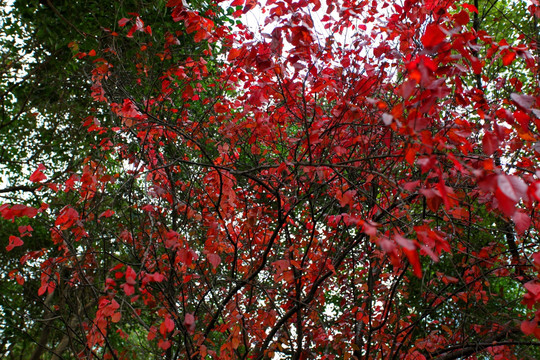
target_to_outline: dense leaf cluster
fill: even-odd
[[[4,9],[0,90],[2,94],[0,235],[6,244],[0,255],[0,355],[9,359],[271,359],[522,359],[539,357],[540,255],[538,229],[540,119],[537,6],[496,1],[386,1],[254,1],[210,2],[160,1],[17,1]],[[256,29],[241,22],[258,11],[265,22]]]

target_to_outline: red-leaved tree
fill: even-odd
[[[199,6],[168,0],[169,12],[179,28],[173,32],[158,31],[160,24],[148,24],[134,12],[118,21],[124,32],[110,35],[130,38],[141,49],[130,59],[111,42],[78,57],[96,63],[90,79],[97,109],[89,109],[83,126],[97,141],[80,169],[60,183],[48,179],[46,163],[30,176],[50,203],[35,207],[11,203],[0,206],[2,217],[12,221],[27,217],[50,229],[50,247],[23,252],[19,267],[9,274],[19,284],[39,278],[37,293],[46,311],[44,321],[62,336],[37,343],[51,358],[176,359],[510,359],[539,358],[540,248],[538,232],[540,114],[538,32],[534,31],[540,10],[534,1],[517,21],[526,24],[500,33],[489,33],[504,16],[490,18],[499,7],[492,1],[470,4],[449,0],[361,1],[269,0],[261,4],[251,0]],[[28,222],[9,238],[7,250],[23,250],[34,223]],[[235,22],[255,13],[264,23],[257,29]],[[187,40],[193,53],[181,51]],[[113,117],[112,127],[99,120]]]

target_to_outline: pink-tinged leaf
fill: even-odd
[[[134,294],[135,293],[135,289],[134,286],[126,283],[119,286],[124,290],[124,291],[127,296],[130,296]]]
[[[383,123],[388,126],[391,125],[393,118],[393,116],[392,115],[387,113],[383,113],[382,116]]]
[[[498,207],[502,212],[508,216],[512,216],[515,211],[515,205],[519,202],[522,197],[526,197],[528,187],[522,179],[516,176],[512,175],[501,174],[497,176],[497,188],[495,195],[498,202]]]
[[[123,27],[130,21],[132,20],[128,18],[123,18],[118,21],[118,25],[121,27]]]
[[[527,190],[528,188],[525,182],[519,177],[512,175],[501,174],[497,178],[497,183],[498,187],[507,197],[516,202],[520,200],[521,198],[526,196]]]
[[[379,245],[384,252],[388,254],[392,253],[396,250],[396,246],[395,243],[390,240],[386,238],[384,238],[379,241]]]
[[[144,31],[144,23],[141,18],[137,16],[136,19],[135,24],[137,28],[138,31]]]
[[[533,321],[522,321],[521,324],[521,328],[522,332],[526,335],[530,335],[534,333],[538,326],[538,322],[535,320],[531,320]]]
[[[394,235],[394,239],[398,245],[400,245],[402,248],[410,250],[414,250],[416,249],[416,245],[415,244],[412,240],[405,238],[399,234],[395,234],[397,235]]]
[[[424,34],[421,39],[423,45],[427,48],[431,48],[436,46],[443,42],[446,38],[446,34],[443,32],[438,24],[432,23],[427,26]]]
[[[499,140],[497,136],[491,132],[486,132],[482,140],[482,145],[484,153],[489,156],[493,154],[499,147]]]
[[[512,93],[510,96],[513,101],[520,107],[528,111],[532,108],[536,101],[536,98],[532,96],[528,95],[523,95],[515,93]]]
[[[7,251],[11,251],[13,248],[18,247],[23,245],[25,243],[18,237],[14,236],[10,236],[9,239],[9,244],[6,248]]]
[[[428,246],[424,244],[423,244],[420,249],[420,253],[421,255],[425,255],[427,254],[434,262],[438,262],[440,260],[436,253]]]
[[[371,224],[367,222],[366,221],[363,225],[362,231],[367,235],[370,236],[376,236],[377,234],[377,228],[375,224]]]
[[[518,235],[523,235],[528,228],[529,228],[531,224],[531,220],[529,216],[525,213],[519,210],[513,214],[512,219],[515,224],[515,228]]]
[[[215,268],[219,265],[221,261],[221,257],[219,255],[215,254],[208,254],[207,256],[208,260],[213,267]]]
[[[420,184],[420,180],[415,180],[417,181],[408,182],[402,185],[402,188],[407,191],[412,192],[416,190]]]
[[[401,93],[404,99],[408,100],[413,93],[416,87],[417,82],[413,79],[411,79],[406,81],[402,84],[401,85],[400,90],[401,88]]]
[[[194,315],[190,313],[186,313],[184,320],[184,325],[187,329],[190,334],[194,334],[193,333],[195,329],[195,319]]]

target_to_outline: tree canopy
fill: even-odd
[[[278,0],[190,1],[18,1],[2,6],[0,80],[1,104],[0,201],[0,321],[1,357],[8,359],[532,359],[540,358],[540,254],[538,206],[540,198],[539,4],[518,1],[476,0],[472,3],[447,0],[361,1]]]

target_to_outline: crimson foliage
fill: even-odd
[[[38,275],[37,295],[44,299],[50,321],[63,336],[39,344],[53,355],[77,358],[260,359],[264,358],[323,359],[381,359],[533,358],[538,356],[540,311],[534,312],[540,301],[538,230],[540,113],[536,35],[509,30],[506,40],[488,32],[493,24],[482,26],[476,5],[452,1],[268,1],[261,7],[254,1],[234,0],[228,17],[219,15],[227,5],[211,5],[198,12],[181,1],[167,2],[178,30],[159,31],[160,24],[148,24],[136,13],[125,14],[117,23],[125,30],[109,36],[130,38],[141,49],[129,60],[114,44],[76,54],[83,61],[93,61],[91,94],[98,105],[84,120],[84,128],[98,140],[79,171],[60,183],[48,179],[46,163],[29,176],[51,203],[35,207],[7,203],[0,207],[3,219],[14,221],[27,217],[50,226],[50,247],[23,251],[34,229],[27,224],[9,238],[8,251],[22,251],[20,265],[9,274],[20,285]],[[258,33],[234,20],[262,8],[265,23]],[[183,40],[197,45],[193,54],[181,53]],[[536,25],[537,7],[530,4],[525,15]],[[113,126],[103,125],[106,116],[113,116]]]

